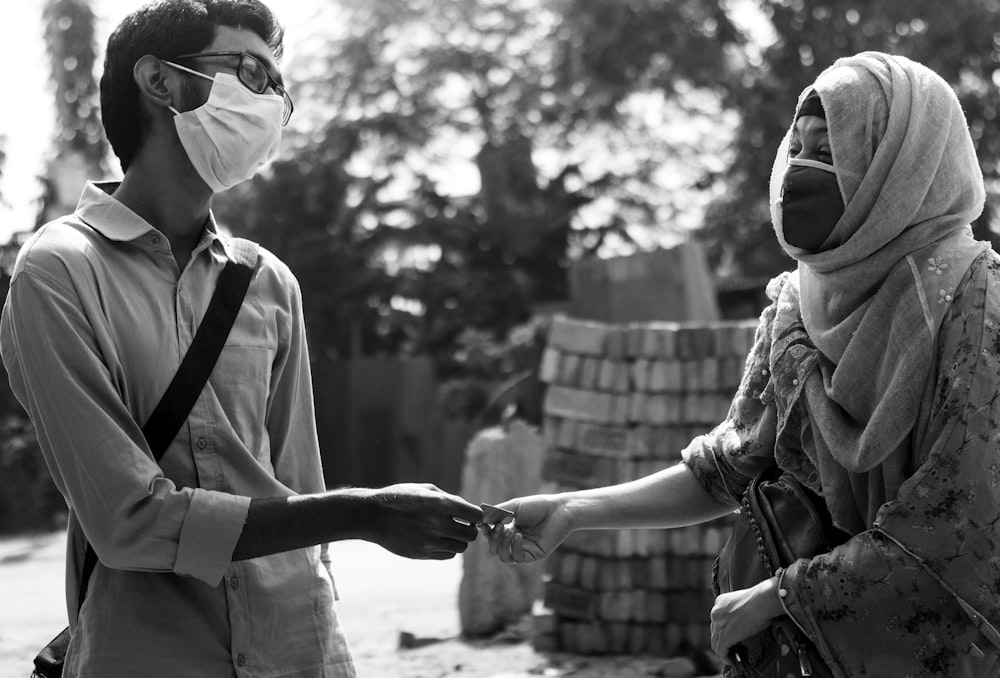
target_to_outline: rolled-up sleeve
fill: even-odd
[[[749,482],[761,471],[774,463],[774,448],[777,426],[777,412],[773,396],[768,366],[771,342],[771,328],[775,314],[775,305],[771,304],[762,314],[756,331],[754,345],[747,357],[741,383],[734,397],[725,420],[708,433],[697,437],[682,451],[682,459],[702,485],[715,499],[724,505],[736,506]]]
[[[109,568],[187,574],[214,586],[221,580],[246,520],[249,499],[224,493],[175,486],[154,461],[140,429],[115,384],[79,295],[68,282],[44,270],[25,267],[14,275],[0,325],[0,347],[13,391],[32,419],[43,455],[52,476],[102,563]]]

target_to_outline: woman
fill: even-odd
[[[799,561],[753,588],[720,595],[711,611],[713,650],[727,660],[734,645],[765,629],[773,618],[786,613],[816,645],[834,672],[846,676],[995,676],[1000,637],[987,620],[1000,621],[1000,289],[1000,259],[985,244],[974,240],[969,225],[984,208],[983,181],[964,116],[952,89],[932,71],[904,58],[869,52],[835,62],[800,97],[796,118],[778,153],[772,173],[772,218],[780,245],[798,262],[797,270],[773,280],[767,290],[773,303],[763,312],[741,385],[725,422],[687,446],[679,465],[625,485],[512,500],[502,506],[516,512],[515,523],[490,530],[491,550],[510,563],[544,559],[572,530],[589,528],[668,527],[695,524],[732,512],[751,477],[775,463],[821,495],[837,527],[852,537],[828,553]]]

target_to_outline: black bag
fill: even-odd
[[[773,576],[779,568],[788,566],[797,559],[821,554],[846,541],[850,537],[834,527],[823,500],[789,474],[773,467],[755,477],[744,493],[740,515],[717,560],[713,575],[714,595],[751,587]],[[735,662],[727,670],[727,675],[743,678],[796,676],[825,678],[833,676],[816,649],[791,619],[784,615],[773,620],[768,629],[733,648]]]
[[[234,242],[240,262],[228,261],[220,276],[204,317],[178,370],[154,411],[143,427],[143,433],[157,462],[161,458],[180,429],[208,379],[235,321],[252,278],[257,260],[257,245],[237,238]],[[47,644],[35,657],[32,678],[61,678],[71,635],[68,626]],[[90,576],[98,561],[97,554],[88,542],[83,562],[78,600],[78,609],[82,606]]]

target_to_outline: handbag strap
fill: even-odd
[[[257,244],[243,239],[232,239],[230,243],[233,256],[226,264],[219,276],[216,287],[203,319],[179,368],[161,399],[142,429],[155,461],[159,462],[186,420],[212,372],[241,307],[259,259],[259,248]],[[88,540],[82,568],[78,598],[78,610],[82,607],[90,577],[98,562],[97,554]]]

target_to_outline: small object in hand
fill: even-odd
[[[514,512],[482,502],[481,507],[484,513],[484,518],[481,524],[486,524],[491,525],[507,523],[513,520],[514,516]]]

